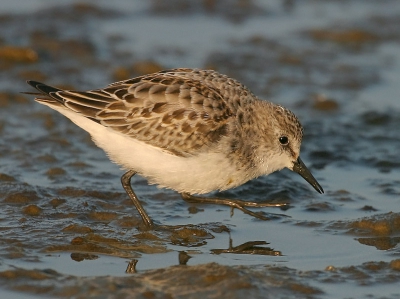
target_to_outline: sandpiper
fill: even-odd
[[[275,205],[255,203],[238,200],[207,198],[195,196],[217,190],[224,190],[238,186],[254,178],[286,168],[298,173],[320,193],[325,192],[301,160],[299,155],[303,133],[303,129],[297,117],[289,110],[279,105],[259,99],[246,87],[236,80],[211,70],[189,69],[182,68],[163,71],[110,84],[106,88],[80,92],[55,88],[39,82],[26,81],[38,91],[36,101],[58,111],[90,134],[94,142],[107,153],[110,159],[126,170],[121,179],[124,188],[139,212],[146,226],[152,226],[153,222],[143,208],[131,186],[131,177],[137,173],[153,184],[180,192],[184,200],[224,204],[233,207],[259,218],[264,217],[245,208],[245,206],[257,207]]]

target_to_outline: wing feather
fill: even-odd
[[[228,125],[233,115],[232,110],[217,88],[197,78],[188,77],[190,69],[180,69],[169,71],[165,71],[111,84],[103,89],[82,92],[51,89],[52,93],[48,95],[75,112],[85,115],[103,125],[130,137],[164,149],[178,155],[190,155],[203,147],[209,147],[215,145],[228,131]]]

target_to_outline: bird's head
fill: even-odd
[[[270,148],[268,152],[273,153],[269,159],[271,161],[268,166],[270,167],[269,172],[284,168],[287,168],[297,173],[305,179],[318,193],[324,193],[323,189],[300,158],[300,150],[303,134],[303,128],[295,115],[289,110],[279,105],[274,105],[274,118],[269,129],[268,143]]]

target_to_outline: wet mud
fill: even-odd
[[[400,298],[400,163],[398,157],[400,145],[400,91],[398,81],[400,77],[400,6],[397,1],[384,0],[385,6],[373,1],[272,1],[268,4],[251,1],[135,1],[129,4],[119,0],[111,6],[106,2],[65,2],[49,6],[48,2],[34,1],[24,8],[7,0],[0,20],[0,297],[121,298],[361,298]],[[152,230],[144,227],[138,214],[120,184],[121,170],[110,162],[105,154],[92,143],[89,135],[56,112],[34,102],[33,96],[19,93],[31,90],[24,80],[35,80],[62,87],[85,90],[103,87],[115,81],[174,67],[211,68],[240,80],[260,97],[286,106],[297,114],[305,129],[301,156],[325,190],[325,195],[319,195],[293,173],[284,171],[254,180],[234,189],[209,195],[253,201],[289,204],[284,208],[265,208],[253,210],[271,220],[263,221],[227,207],[186,203],[177,193],[148,185],[145,179],[135,176],[132,185],[156,225]]]

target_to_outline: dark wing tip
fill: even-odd
[[[31,80],[27,80],[26,82],[33,87],[44,94],[50,95],[50,93],[61,91],[60,89],[50,86],[40,82]]]
[[[31,80],[27,80],[26,82],[33,87],[37,88],[36,87],[37,85],[42,84],[44,83],[42,83],[37,81]]]
[[[27,80],[26,82],[40,92],[38,93],[26,93],[28,94],[32,94],[38,97],[35,99],[38,101],[47,101],[51,99],[61,103],[64,104],[64,101],[62,97],[57,94],[57,92],[62,91],[62,90],[45,84],[40,82],[31,80]]]

